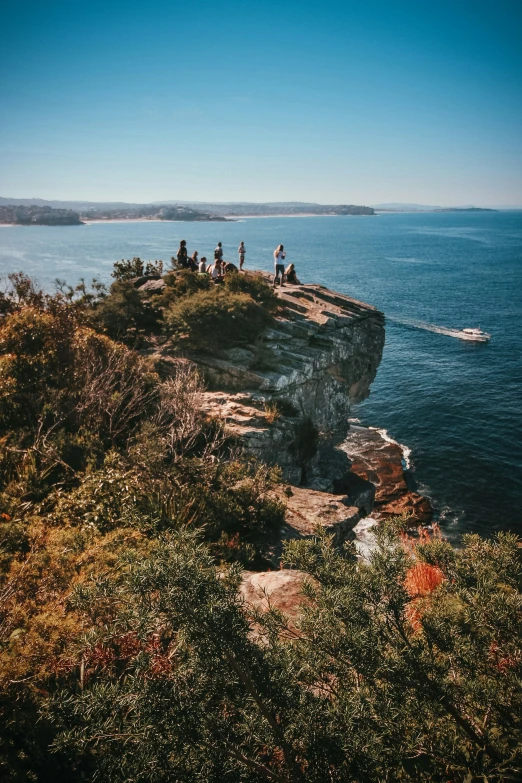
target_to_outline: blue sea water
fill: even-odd
[[[272,248],[283,242],[302,282],[316,282],[371,303],[385,312],[387,318],[384,356],[369,398],[353,413],[365,424],[385,428],[391,437],[410,448],[412,465],[421,491],[431,497],[444,529],[451,538],[473,530],[489,536],[494,530],[522,530],[522,212],[383,214],[371,217],[256,218],[223,224],[146,222],[98,224],[75,227],[0,227],[0,275],[22,269],[48,287],[57,276],[74,284],[80,277],[109,280],[113,262],[122,258],[171,259],[182,237],[187,240],[189,251],[210,257],[218,240],[222,240],[226,259],[236,261],[238,241],[245,240],[247,266],[272,270]],[[480,327],[493,336],[489,344],[472,344],[432,330],[433,325],[444,328]]]

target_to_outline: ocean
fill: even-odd
[[[430,497],[443,530],[454,541],[466,532],[489,535],[498,530],[522,531],[522,212],[486,212],[381,214],[371,217],[250,218],[228,223],[170,223],[154,222],[98,223],[77,227],[0,227],[0,275],[22,270],[49,288],[57,277],[73,284],[82,277],[89,281],[94,275],[109,283],[113,263],[123,258],[162,259],[167,263],[184,237],[190,253],[195,250],[211,259],[217,241],[222,240],[226,259],[237,262],[237,246],[242,239],[246,246],[246,267],[272,270],[272,250],[282,242],[302,282],[316,282],[377,306],[386,314],[386,347],[370,396],[352,412],[363,424],[378,427],[404,446],[420,492]],[[466,343],[444,332],[448,329],[479,326],[492,335],[487,344]]]

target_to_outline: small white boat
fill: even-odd
[[[490,340],[491,335],[483,331],[479,328],[465,328],[455,334],[461,339],[478,342],[486,342]]]

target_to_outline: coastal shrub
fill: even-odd
[[[268,312],[273,313],[277,310],[280,302],[274,292],[273,287],[268,285],[261,274],[257,273],[246,273],[242,274],[236,273],[231,273],[226,275],[225,280],[225,285],[228,290],[233,293],[243,293],[247,294],[256,302],[264,307]]]
[[[284,564],[310,574],[295,628],[274,608],[261,615],[243,604],[238,594],[240,572],[217,567],[206,547],[185,529],[162,539],[146,560],[128,560],[118,583],[103,579],[77,589],[70,601],[87,625],[98,627],[74,652],[75,660],[84,662],[83,688],[68,687],[48,703],[46,718],[60,731],[55,747],[61,752],[89,756],[99,777],[113,781],[149,779],[263,781],[317,783],[349,781],[429,783],[480,781],[517,781],[522,764],[521,615],[521,553],[516,536],[504,534],[489,542],[468,535],[447,571],[444,557],[439,566],[443,579],[433,580],[419,603],[405,586],[416,561],[385,527],[370,563],[359,565],[352,545],[338,552],[327,534],[287,543]],[[412,600],[416,600],[416,626],[410,622]]]
[[[196,371],[186,361],[170,367],[170,378],[162,383],[149,362],[131,349],[85,327],[72,302],[48,311],[45,302],[42,310],[22,305],[0,322],[1,370],[0,405],[3,415],[0,436],[0,718],[3,728],[0,739],[0,778],[18,781],[72,780],[95,774],[90,753],[56,752],[49,759],[56,729],[43,713],[43,700],[60,687],[80,687],[84,670],[72,653],[89,628],[68,599],[72,588],[107,576],[116,583],[125,569],[124,559],[146,560],[159,537],[186,526],[201,532],[218,563],[240,562],[249,567],[266,567],[269,534],[283,523],[283,506],[269,494],[278,478],[276,471],[239,459],[230,460],[230,448],[217,422],[207,421],[197,405],[202,386]]]
[[[213,289],[196,293],[173,303],[165,314],[165,324],[167,333],[183,336],[186,347],[191,349],[211,351],[236,345],[253,343],[271,321],[269,313],[246,294],[234,294],[215,286]]]
[[[163,261],[149,261],[145,264],[139,257],[135,257],[131,260],[122,259],[121,262],[115,262],[112,275],[117,280],[128,280],[139,277],[146,276],[161,276],[163,273]]]
[[[121,279],[112,284],[109,294],[94,303],[88,314],[88,322],[96,330],[114,339],[133,345],[145,334],[158,331],[161,318],[161,312],[158,306],[140,293],[129,280]]]
[[[209,290],[213,285],[209,275],[199,274],[186,269],[167,273],[164,278],[166,287],[157,300],[162,307],[167,307],[172,303],[182,297],[189,296],[200,291]]]
[[[74,313],[62,307],[55,314],[28,306],[5,317],[0,325],[0,430],[25,424],[34,423],[53,393],[69,387],[71,382],[74,333],[76,326]]]

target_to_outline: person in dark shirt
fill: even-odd
[[[214,259],[215,261],[219,260],[221,263],[223,260],[223,254],[222,243],[218,241],[218,244],[214,252]]]
[[[186,244],[186,240],[181,240],[179,248],[177,254],[176,259],[177,257],[178,268],[183,269],[189,268],[188,258]]]
[[[292,285],[299,284],[299,280],[297,278],[294,264],[292,263],[288,265],[285,271],[285,278],[287,282]]]

